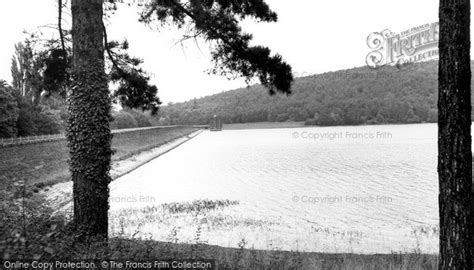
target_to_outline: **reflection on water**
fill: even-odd
[[[437,126],[433,124],[415,125],[399,125],[252,130],[225,130],[221,132],[205,132],[182,146],[112,183],[111,188],[111,232],[115,235],[145,237],[160,241],[199,242],[232,247],[244,246],[250,248],[329,252],[386,253],[396,251],[437,253],[438,221],[437,193],[438,189],[436,168],[437,156]],[[169,204],[184,207],[186,211],[170,211]],[[218,203],[229,201],[238,203],[224,205]],[[185,207],[195,203],[204,207]]]

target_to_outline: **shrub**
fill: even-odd
[[[8,92],[10,92],[8,88],[0,86],[0,137],[4,138],[15,137],[17,134],[17,127],[16,123],[19,116],[19,112],[18,105],[13,96]]]
[[[308,119],[305,121],[305,125],[308,126],[314,126],[318,125],[318,123],[316,119]]]
[[[281,113],[283,114],[278,114],[276,118],[276,121],[279,122],[284,122],[288,120],[288,118],[289,118],[287,113]]]
[[[61,124],[60,126],[61,121],[59,115],[59,111],[56,115],[56,112],[50,111],[39,111],[41,112],[37,115],[36,122],[37,131],[38,135],[51,134],[57,134],[61,133]]]
[[[31,107],[26,104],[22,104],[20,107],[19,113],[19,117],[17,121],[18,132],[18,136],[21,137],[29,136],[37,134],[37,130],[36,126],[34,122],[34,118],[35,112]]]
[[[29,136],[51,134],[56,134],[60,133],[62,128],[61,121],[59,116],[59,112],[56,113],[53,111],[43,109],[40,107],[31,103],[22,97],[17,95],[16,99],[19,107],[19,116],[16,123],[19,137]]]
[[[121,111],[113,113],[113,117],[114,119],[111,124],[111,128],[114,129],[120,129],[137,128],[138,126],[137,120],[134,118],[132,114],[126,111]]]
[[[135,119],[137,123],[138,127],[147,127],[152,126],[152,125],[149,118],[144,112],[140,112],[131,110],[132,111],[127,111],[132,114]]]

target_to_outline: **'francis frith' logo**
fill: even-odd
[[[366,56],[366,64],[371,68],[378,68],[382,66],[389,65],[400,67],[409,63],[421,62],[429,60],[437,59],[439,54],[438,48],[439,34],[439,22],[427,24],[396,34],[387,29],[380,32],[372,32],[367,38],[367,44],[372,51]]]

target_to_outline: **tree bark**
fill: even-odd
[[[463,269],[470,270],[474,269],[472,259],[473,219],[471,206],[472,198],[472,162],[471,139],[471,101],[470,38],[470,0],[440,0],[439,15],[440,19],[439,62],[439,98],[438,102],[439,116],[438,150],[439,198],[440,232],[440,260],[439,269],[447,269],[454,270]]]
[[[104,66],[104,47],[102,23],[103,10],[102,1],[94,0],[75,0],[71,1],[72,17],[73,59],[73,87],[68,95],[69,113],[67,136],[71,159],[70,166],[73,182],[74,212],[74,222],[81,236],[90,236],[107,238],[108,230],[108,204],[110,176],[109,174],[111,158],[111,133],[109,124],[111,119],[111,103]]]

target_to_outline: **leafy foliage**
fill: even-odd
[[[38,105],[32,102],[12,87],[0,80],[0,138],[20,137],[29,136],[60,133],[63,128],[63,122],[61,119],[59,110],[53,110],[51,107]]]
[[[12,58],[11,70],[13,79],[12,84],[13,88],[17,89],[23,97],[27,97],[37,104],[39,102],[39,98],[42,91],[42,77],[41,73],[44,68],[44,61],[43,63],[44,55],[41,53],[34,50],[34,41],[31,39],[27,39],[23,42],[15,45],[15,53]]]
[[[114,129],[121,129],[136,128],[138,127],[138,123],[136,119],[134,118],[132,114],[126,111],[119,111],[121,112],[114,113],[113,116],[114,119],[112,123],[111,122],[111,127]]]
[[[143,62],[143,60],[130,56],[126,51],[128,48],[128,43],[126,40],[121,43],[115,42],[108,43],[108,47],[110,52],[109,59],[113,59],[112,64],[112,69],[110,73],[110,81],[120,84],[113,94],[113,99],[124,107],[132,109],[140,109],[143,111],[150,111],[153,115],[157,113],[161,102],[157,96],[158,88],[154,85],[150,85],[150,78],[140,66]]]
[[[8,89],[4,81],[1,81],[0,88],[0,138],[11,137],[16,137],[17,132],[17,128],[16,124],[19,115],[19,111],[17,103],[11,93],[11,89]]]
[[[66,98],[67,90],[66,90],[70,83],[71,57],[72,53],[64,51],[65,50],[54,48],[50,48],[48,57],[44,59],[45,64],[46,68],[43,74],[43,79],[44,87],[48,92],[49,94],[54,93],[60,93],[62,97]]]
[[[16,54],[13,58],[11,67],[13,79],[13,86],[24,96],[32,96],[35,103],[39,104],[41,100],[40,96],[43,91],[46,98],[54,94],[58,94],[65,99],[68,91],[71,87],[72,79],[72,51],[70,31],[65,31],[65,51],[61,46],[61,42],[56,38],[45,40],[40,35],[33,33],[23,42],[16,45]],[[158,110],[161,102],[157,96],[158,88],[150,83],[150,78],[140,66],[143,60],[130,56],[127,51],[130,46],[126,40],[122,42],[112,41],[107,44],[110,54],[105,55],[108,65],[108,81],[118,84],[118,89],[112,93],[112,98],[123,106],[128,108],[148,110],[155,114]]]
[[[304,121],[309,120],[307,124],[324,125],[348,125],[390,123],[404,123],[433,122],[437,121],[437,78],[438,62],[426,62],[407,66],[401,69],[393,67],[385,67],[377,70],[373,70],[363,67],[299,78],[294,83],[292,96],[280,96],[268,97],[264,86],[258,85],[226,92],[182,103],[172,104],[162,107],[159,114],[162,123],[169,124],[206,124],[216,114],[222,117],[225,123]]]
[[[262,46],[250,46],[252,35],[243,32],[238,21],[249,17],[264,22],[277,22],[277,16],[263,0],[191,0],[182,2],[178,0],[158,0],[147,6],[141,15],[140,21],[149,24],[156,22],[160,24],[172,23],[181,28],[186,27],[192,34],[186,38],[196,38],[201,37],[213,44],[212,59],[216,65],[213,70],[214,74],[230,75],[241,75],[249,81],[254,77],[258,77],[261,83],[268,88],[270,94],[274,94],[278,91],[287,94],[291,93],[291,85],[293,78],[291,66],[284,62],[280,55],[271,55],[270,49]]]
[[[48,109],[47,107],[43,107],[33,104],[17,94],[16,99],[18,104],[19,110],[19,116],[17,122],[17,127],[18,131],[17,135],[20,137],[50,134],[57,134],[61,132],[64,128],[64,122],[60,118],[59,113]]]

